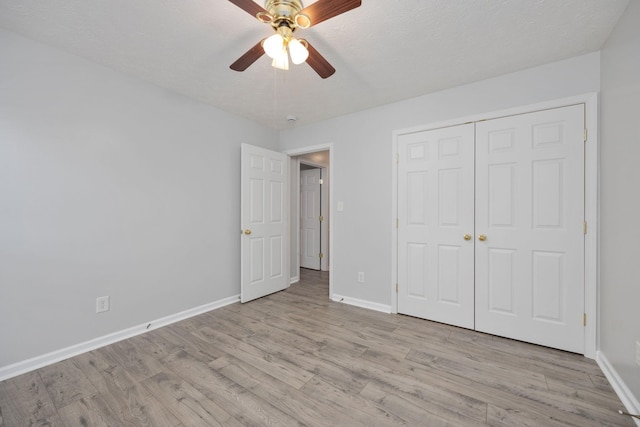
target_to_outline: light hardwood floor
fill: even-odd
[[[46,425],[67,426],[277,426],[300,425],[376,426],[397,425],[428,426],[634,426],[629,419],[616,413],[623,407],[594,361],[576,355],[405,316],[385,314],[328,301],[327,273],[304,271],[301,282],[282,292],[245,304],[234,304],[5,381],[0,383],[0,426]]]

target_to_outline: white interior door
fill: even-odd
[[[301,219],[300,246],[301,250],[300,257],[300,267],[317,270],[321,269],[321,260],[320,256],[321,250],[320,234],[321,228],[321,183],[320,185],[321,171],[319,168],[313,168],[300,171],[300,199],[301,207],[300,211]]]
[[[288,164],[287,155],[242,143],[241,151],[241,302],[245,302],[285,289],[289,283],[289,269],[288,265],[289,249],[288,227]]]
[[[474,124],[452,127],[403,135],[398,140],[398,312],[467,328],[474,328],[474,185]]]
[[[584,105],[561,108],[480,122],[476,129],[476,330],[579,353],[584,353],[584,331],[583,322],[584,300]],[[479,235],[486,236],[486,240],[478,240]]]

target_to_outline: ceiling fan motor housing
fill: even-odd
[[[276,29],[281,26],[285,22],[293,31],[296,26],[295,17],[303,8],[303,3],[299,0],[267,0],[265,4],[265,9],[270,13],[273,18],[271,25]]]

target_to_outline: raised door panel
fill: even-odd
[[[461,246],[445,245],[438,245],[437,288],[437,293],[436,300],[441,304],[450,304],[458,307],[464,303],[463,296],[464,289],[462,288],[464,285],[461,281],[460,272],[470,266],[461,264],[463,252]]]
[[[490,248],[487,252],[488,257],[487,274],[487,289],[488,311],[502,315],[508,316],[512,316],[516,315],[515,301],[517,293],[516,283],[514,279],[515,258],[516,250],[500,248]]]
[[[269,240],[270,248],[270,261],[271,259],[269,274],[270,279],[276,279],[282,277],[284,273],[284,251],[283,236],[270,236]]]
[[[250,272],[249,284],[254,285],[261,283],[265,280],[266,275],[265,268],[265,246],[264,237],[249,237]]]
[[[427,271],[429,270],[428,247],[425,243],[408,243],[406,245],[406,265],[403,266],[406,271],[406,296],[414,300],[427,300]]]

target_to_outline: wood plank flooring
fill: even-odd
[[[384,314],[329,301],[327,274],[304,270],[301,282],[282,292],[245,304],[235,304],[0,382],[0,426],[50,425],[55,426],[383,426],[407,425],[416,426],[634,426],[631,420],[616,413],[623,407],[595,362],[577,355],[400,315]]]

